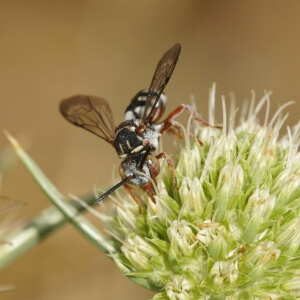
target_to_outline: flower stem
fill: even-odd
[[[40,187],[42,189],[49,199],[71,224],[93,244],[103,252],[108,253],[106,252],[114,253],[114,249],[111,244],[101,232],[85,218],[81,215],[79,210],[66,199],[49,179],[45,175],[42,171],[29,155],[25,152],[19,144],[8,132],[4,132],[15,150],[20,159],[29,171]],[[23,244],[24,251],[35,243],[37,243],[36,237],[36,233],[28,230],[25,235],[27,242]],[[43,229],[43,222],[41,222],[41,226]],[[20,235],[23,239],[25,237]]]
[[[5,242],[1,245],[0,250],[0,270],[6,266],[31,249],[43,240],[50,234],[57,229],[62,227],[66,223],[66,219],[62,213],[55,207],[51,206],[44,210],[38,215],[32,218],[28,221],[19,226],[9,235],[6,238]],[[85,202],[90,205],[94,203],[94,195],[88,195],[84,197]],[[80,212],[85,210],[83,206],[79,205],[79,202],[73,201],[70,203]]]

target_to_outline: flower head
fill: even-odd
[[[223,129],[195,125],[193,134],[196,138],[191,140],[186,132],[186,145],[178,154],[176,166],[176,180],[179,184],[178,190],[174,187],[169,170],[163,163],[157,186],[156,204],[147,198],[142,192],[139,196],[144,211],[140,215],[138,207],[126,193],[118,194],[113,218],[105,218],[105,223],[115,247],[115,252],[111,254],[124,273],[134,281],[148,288],[159,292],[153,299],[228,299],[295,299],[300,296],[300,157],[299,149],[300,123],[292,129],[287,128],[287,133],[280,138],[279,132],[286,117],[278,118],[283,108],[268,122],[267,117],[263,125],[258,124],[257,115],[263,104],[269,105],[268,93],[255,108],[251,105],[247,116],[242,115],[240,124],[234,128],[234,114],[230,115],[228,125],[224,114]],[[214,102],[214,89],[211,93],[210,104]],[[210,123],[213,123],[213,114],[210,113]],[[212,104],[211,112],[215,109]]]

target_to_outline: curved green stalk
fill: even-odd
[[[66,223],[66,219],[62,213],[55,207],[49,207],[41,212],[38,216],[34,217],[14,230],[5,238],[5,242],[0,246],[0,270],[6,266],[31,249],[39,243],[45,238],[57,229],[62,227]],[[94,203],[94,195],[89,195],[84,198],[85,202],[90,205]],[[79,205],[75,200],[70,203],[80,212],[84,210],[83,206]]]
[[[7,132],[5,132],[8,139],[14,148],[18,156],[29,171],[40,187],[55,206],[71,224],[93,244],[102,251],[113,253],[114,249],[106,239],[104,235],[100,232],[85,218],[80,214],[80,210],[70,203],[60,192],[45,175],[42,171],[29,155],[25,152],[15,139]],[[19,251],[25,251],[36,243],[37,231],[30,226],[29,226],[28,230],[19,234],[16,242],[20,242],[25,236],[26,242],[22,244],[22,247],[18,247],[15,252],[17,256]],[[47,221],[46,215],[42,215],[36,220],[42,229],[52,218],[51,216]]]

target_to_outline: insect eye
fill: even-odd
[[[152,155],[148,155],[147,158],[147,162],[149,170],[151,174],[152,179],[153,178],[157,177],[160,172],[160,165],[157,158],[156,157]]]

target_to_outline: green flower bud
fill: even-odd
[[[175,176],[179,186],[178,191],[173,185],[169,168],[162,162],[162,169],[157,181],[156,203],[152,202],[142,191],[138,195],[144,209],[141,215],[137,206],[128,194],[122,194],[122,200],[116,205],[116,215],[105,222],[112,234],[111,238],[115,245],[114,258],[126,276],[146,287],[160,292],[153,299],[298,299],[300,295],[300,155],[299,151],[300,135],[300,124],[287,130],[287,134],[280,138],[279,133],[285,119],[279,119],[280,109],[269,123],[265,120],[264,125],[260,125],[256,117],[263,103],[269,102],[267,94],[254,110],[252,105],[247,118],[243,116],[239,125],[233,129],[234,116],[230,115],[229,128],[224,120],[223,129],[195,125],[192,131],[194,138],[188,133],[191,129],[184,133],[186,145],[178,154]],[[209,122],[214,122],[211,112]]]

